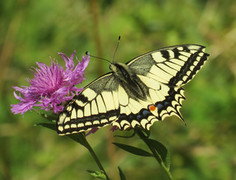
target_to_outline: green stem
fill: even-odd
[[[85,139],[84,144],[84,145],[88,150],[95,161],[100,170],[105,174],[107,180],[109,180],[110,179],[107,174],[100,161],[92,148],[84,136],[84,141]]]
[[[144,135],[145,134],[141,131],[143,130],[137,129],[136,131],[139,136],[145,143],[149,148],[151,151],[154,157],[164,170],[168,176],[170,180],[173,180],[173,178],[169,170],[166,166],[165,164],[162,160],[160,156],[156,151],[147,141],[148,137]]]

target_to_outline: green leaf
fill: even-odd
[[[93,175],[93,177],[105,180],[107,179],[105,175],[102,171],[99,171],[87,170],[92,177]]]
[[[122,180],[126,180],[126,178],[120,167],[118,166],[120,178]]]
[[[46,112],[47,113],[44,112],[36,111],[36,113],[43,117],[43,118],[52,122],[52,121],[56,121],[58,117],[58,114],[54,114]]]
[[[57,128],[55,123],[38,123],[34,125],[37,126],[42,126],[52,130],[57,131]]]
[[[75,133],[77,134],[72,134],[66,135],[66,136],[79,143],[85,147],[87,148],[88,147],[88,143],[84,135],[84,133]]]
[[[113,144],[126,151],[136,155],[142,156],[146,156],[148,157],[153,156],[152,154],[142,149],[128,145],[119,143],[113,143]]]
[[[171,156],[168,150],[165,164],[168,170],[170,170],[171,162]]]
[[[168,159],[167,161],[168,152],[167,148],[161,143],[158,141],[151,139],[146,139],[146,140],[149,145],[150,146],[155,149],[155,150],[158,154],[163,162],[166,164],[167,164]]]
[[[134,132],[130,135],[125,135],[127,136],[121,135],[114,135],[114,137],[125,138],[131,138],[135,136],[135,132]]]
[[[88,146],[88,144],[85,138],[84,133],[79,133],[75,134],[71,134],[67,135],[66,136],[79,143],[87,148]],[[55,123],[38,123],[34,125],[38,126],[42,126],[52,130],[57,131],[57,127]]]

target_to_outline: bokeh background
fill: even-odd
[[[25,79],[33,77],[31,67],[36,66],[35,62],[42,62],[50,66],[50,57],[56,58],[60,64],[65,63],[56,52],[62,52],[70,55],[75,49],[79,58],[87,51],[94,55],[109,59],[112,59],[118,36],[121,35],[121,41],[116,56],[116,61],[125,62],[143,53],[166,46],[189,43],[201,44],[207,46],[206,50],[210,55],[209,61],[192,82],[185,86],[187,100],[183,104],[182,113],[185,119],[187,126],[175,117],[168,118],[164,121],[155,123],[151,129],[151,137],[163,143],[171,153],[171,171],[175,179],[225,179],[236,179],[236,37],[236,0],[172,0],[168,1],[160,0],[60,0],[54,1],[42,0],[38,1],[28,0],[1,0],[0,5],[0,135],[0,179],[6,180],[71,179],[92,179],[86,170],[98,170],[90,155],[82,146],[65,137],[59,137],[54,131],[33,125],[43,120],[34,112],[28,112],[23,115],[13,115],[10,110],[10,104],[16,104],[17,100],[13,96],[12,86],[28,85]],[[165,175],[154,159],[135,156],[115,147],[111,142],[124,142],[145,149],[145,145],[137,138],[126,139],[114,138],[109,126],[101,129],[96,133],[88,136],[88,140],[100,158],[109,175],[114,179],[119,179],[117,166],[121,167],[128,179],[134,180],[151,179],[149,180],[166,179]],[[108,63],[92,58],[86,72],[86,84],[108,71]]]

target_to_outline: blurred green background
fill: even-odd
[[[50,65],[50,57],[56,58],[60,64],[65,64],[56,52],[62,52],[70,55],[76,49],[80,60],[85,51],[101,57],[112,59],[118,36],[121,35],[121,42],[115,59],[120,62],[125,62],[143,53],[166,46],[189,43],[201,44],[207,46],[206,50],[210,55],[209,60],[194,80],[185,87],[187,100],[183,104],[182,113],[188,126],[186,126],[174,116],[164,121],[155,123],[151,129],[151,137],[163,143],[171,153],[171,171],[175,179],[208,179],[221,180],[236,179],[236,38],[236,0],[172,0],[168,1],[160,0],[99,0],[60,0],[54,1],[42,0],[38,1],[22,0],[1,0],[0,5],[0,144],[0,179],[6,180],[71,179],[92,179],[86,171],[87,169],[98,170],[90,155],[83,147],[65,137],[60,137],[54,132],[45,128],[33,126],[36,122],[41,122],[42,118],[33,112],[28,112],[23,115],[13,115],[10,111],[10,104],[16,104],[17,100],[13,96],[12,86],[28,85],[25,79],[34,77],[30,68],[36,66],[35,62],[42,62]],[[128,179],[142,180],[166,179],[166,176],[154,159],[138,157],[127,153],[115,147],[112,142],[123,142],[146,149],[145,145],[137,138],[125,140],[113,137],[109,126],[101,129],[96,133],[88,136],[88,140],[100,158],[109,175],[114,179],[119,179],[117,166],[121,167]],[[91,58],[86,74],[87,83],[104,73],[108,71],[108,63]]]

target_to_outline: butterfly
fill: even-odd
[[[125,64],[121,63],[110,63],[110,72],[93,81],[88,85],[66,105],[63,111],[59,114],[57,122],[57,130],[59,135],[63,135],[81,132],[110,125],[114,126],[122,130],[138,127],[149,130],[154,122],[163,120],[169,116],[175,115],[181,119],[183,118],[180,112],[183,100],[185,99],[183,86],[191,80],[201,68],[209,55],[204,52],[205,48],[204,46],[193,44],[186,44],[167,47],[149,52],[133,59]]]

